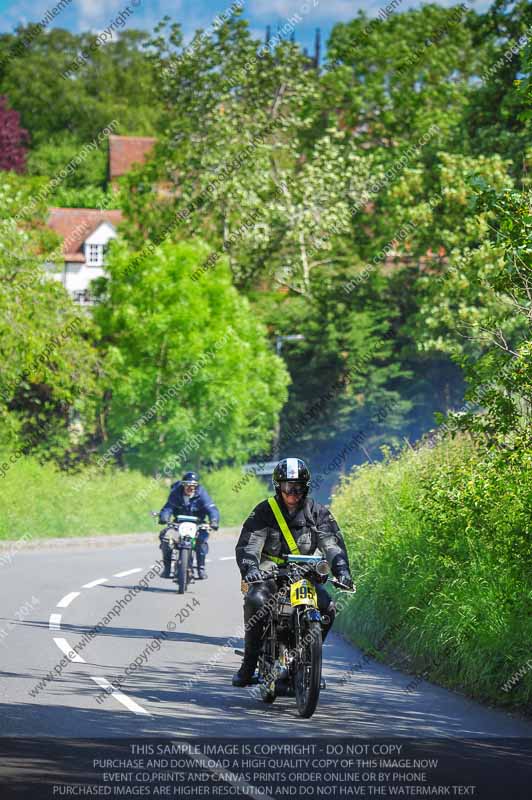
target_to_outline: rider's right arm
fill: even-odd
[[[267,521],[263,516],[262,502],[252,511],[244,523],[235,549],[237,564],[243,577],[253,568],[259,569],[262,551],[268,535],[269,529]]]

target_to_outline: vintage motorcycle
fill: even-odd
[[[329,579],[334,586],[352,593],[356,591],[344,586],[334,578],[329,578],[329,563],[319,555],[287,555],[285,564],[261,574],[265,580],[275,580],[276,590],[263,634],[258,662],[258,687],[264,703],[273,703],[278,696],[295,696],[299,715],[304,718],[310,718],[317,707],[322,681],[322,642],[321,619],[314,582],[324,583]],[[246,592],[249,585],[243,581],[242,590]]]
[[[194,572],[194,561],[193,552],[196,545],[196,539],[199,532],[203,530],[209,531],[209,525],[200,525],[198,516],[178,515],[174,521],[167,524],[161,534],[161,548],[164,558],[166,550],[166,557],[170,556],[170,576],[177,584],[179,594],[184,594],[190,583],[198,577]],[[158,512],[151,512],[153,516],[159,516]]]

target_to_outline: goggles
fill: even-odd
[[[287,495],[303,495],[306,491],[307,488],[305,484],[300,482],[282,481],[280,483],[280,488],[281,492]]]
[[[198,484],[197,482],[184,482],[183,485],[185,489],[188,489],[193,488],[193,489],[197,488]]]

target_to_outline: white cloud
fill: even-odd
[[[115,18],[117,13],[124,8],[124,0],[78,0],[79,16],[78,21],[80,30],[103,27],[112,19]]]

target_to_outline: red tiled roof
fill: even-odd
[[[82,246],[85,241],[90,235],[103,222],[108,222],[116,228],[122,220],[123,216],[121,210],[105,210],[77,208],[51,208],[48,220],[48,226],[63,238],[63,253],[65,261],[85,263],[85,257]]]
[[[109,138],[109,176],[111,180],[118,178],[128,172],[134,164],[143,164],[156,142],[156,138],[152,137],[120,136],[112,135]]]

